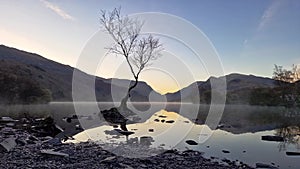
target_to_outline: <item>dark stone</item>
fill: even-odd
[[[222,152],[227,154],[231,152],[228,150],[222,150]]]
[[[265,141],[270,141],[283,142],[284,140],[284,138],[280,136],[272,136],[266,135],[268,136],[262,136],[261,139]]]
[[[135,132],[130,131],[116,130],[118,132],[123,135],[128,136],[134,134]]]
[[[176,121],[172,120],[167,120],[166,123],[174,123]]]
[[[102,115],[105,120],[110,123],[115,124],[120,124],[121,129],[125,131],[129,131],[128,130],[126,126],[126,122],[129,120],[126,118],[119,112],[117,108],[112,108],[108,110],[104,110],[100,112],[99,117],[102,118],[101,115]]]
[[[163,123],[166,121],[164,119],[160,121]]]
[[[161,120],[158,119],[154,119],[155,122],[159,122]]]
[[[142,136],[144,137],[140,137],[140,144],[143,145],[150,146],[154,140],[153,139],[152,137],[148,136]]]
[[[71,117],[67,117],[69,118],[66,118],[66,122],[71,123],[72,122],[72,118]]]
[[[198,143],[193,140],[186,140],[185,142],[190,145],[198,145]]]
[[[168,117],[164,115],[160,115],[158,117],[162,118],[166,118]]]
[[[300,156],[300,152],[286,152],[286,155],[291,156]]]
[[[268,164],[260,163],[256,163],[256,168],[261,168],[274,169],[279,169],[276,167]]]
[[[150,129],[147,131],[151,132],[154,132],[154,129]]]

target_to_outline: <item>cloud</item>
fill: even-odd
[[[282,1],[280,0],[276,0],[274,1],[273,1],[271,5],[265,10],[260,20],[257,30],[259,31],[265,28],[270,22],[273,18],[276,13],[279,9],[282,3]]]
[[[45,6],[46,7],[53,11],[64,19],[69,20],[70,20],[74,21],[75,19],[74,17],[70,15],[66,12],[60,8],[60,7],[45,0],[40,0]]]

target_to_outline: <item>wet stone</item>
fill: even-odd
[[[226,149],[222,150],[222,152],[226,154],[230,153],[230,151],[228,150],[224,150]]]
[[[198,143],[196,141],[192,140],[186,140],[186,143],[189,145],[198,145]]]

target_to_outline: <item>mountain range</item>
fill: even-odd
[[[30,98],[28,102],[32,101],[31,91],[33,86],[37,89],[35,93],[38,93],[44,98],[50,96],[52,101],[72,101],[72,86],[73,72],[76,72],[78,83],[76,83],[77,93],[76,101],[93,101],[94,98],[101,102],[109,101],[119,102],[125,95],[129,84],[134,82],[124,79],[115,79],[117,78],[107,79],[93,76],[67,65],[62,64],[45,58],[37,54],[31,53],[2,45],[0,45],[0,79],[3,83],[0,83],[0,103],[10,103],[13,99],[17,103],[24,103],[24,98],[20,97],[20,91]],[[277,86],[276,81],[270,78],[260,77],[249,75],[237,74],[235,73],[220,77],[211,77],[205,81],[198,81],[174,93],[169,93],[162,95],[153,90],[146,82],[139,82],[137,86],[131,93],[131,100],[141,102],[149,101],[149,95],[151,95],[151,101],[165,101],[165,97],[170,102],[198,102],[199,98],[201,103],[209,103],[211,92],[211,81],[218,82],[226,81],[227,87],[227,102],[232,104],[249,103],[252,90],[259,88],[273,88]],[[26,91],[21,91],[23,87],[30,88],[24,84],[30,84],[31,88]],[[199,90],[200,98],[195,95],[195,89]],[[95,90],[89,90],[92,86]],[[218,85],[214,89],[218,90]],[[12,88],[19,88],[17,89],[12,90]]]

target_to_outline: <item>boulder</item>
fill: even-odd
[[[0,152],[1,150],[4,151],[8,152],[10,151],[17,145],[16,140],[14,137],[9,137],[11,138],[8,138],[4,140],[0,143]]]

